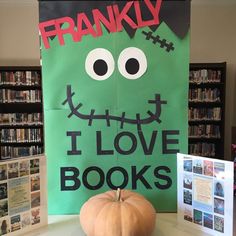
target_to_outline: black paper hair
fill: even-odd
[[[117,4],[121,10],[128,1],[71,1],[60,0],[56,1],[44,0],[40,0],[39,3],[40,13],[40,17],[39,21],[42,22],[50,20],[67,16],[71,17],[75,22],[78,13],[83,12],[85,13],[92,24],[94,23],[92,13],[92,9],[98,9],[107,17],[106,7],[112,4]],[[159,18],[160,18],[160,23],[165,22],[174,33],[180,38],[184,38],[187,33],[189,29],[190,23],[190,0],[163,0],[161,6]],[[143,1],[140,2],[142,9],[142,16],[144,20],[149,20],[150,12],[147,10]],[[136,30],[131,28],[126,22],[123,22],[123,26],[124,28],[131,38],[135,35]],[[135,12],[131,8],[128,15],[131,19],[135,19]],[[154,31],[158,28],[158,24],[150,27],[151,30]],[[154,1],[151,2],[154,4]]]

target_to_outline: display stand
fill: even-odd
[[[80,225],[79,219],[79,215],[50,215],[49,218],[49,225],[33,232],[29,232],[23,236],[62,236],[67,235],[86,236],[82,229]],[[195,231],[179,226],[177,220],[177,213],[158,213],[156,216],[156,224],[155,229],[152,236],[173,236],[171,235],[180,236],[209,236],[209,234],[198,231]]]

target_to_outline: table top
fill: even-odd
[[[85,235],[80,225],[79,219],[79,215],[50,215],[48,218],[48,226],[43,227],[34,231],[23,235],[25,236],[81,236],[85,236]],[[168,236],[172,235],[177,236],[205,236],[209,235],[198,231],[193,231],[193,229],[189,229],[185,227],[181,227],[181,226],[177,224],[177,214],[173,213],[161,213],[157,214],[155,231],[152,236]]]

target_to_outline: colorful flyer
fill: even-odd
[[[31,231],[47,224],[47,195],[46,172],[46,161],[44,155],[20,158],[12,160],[0,162],[0,235],[14,235],[23,234],[29,231]]]
[[[177,153],[177,162],[178,170],[177,174],[178,178],[178,219],[179,223],[184,225],[187,227],[192,227],[197,230],[216,236],[233,236],[233,190],[234,168],[234,163],[232,162],[215,159]]]

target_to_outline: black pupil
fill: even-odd
[[[93,67],[94,71],[97,75],[102,76],[106,74],[108,70],[108,68],[107,64],[104,60],[100,59],[98,61],[97,59],[94,63]]]
[[[125,65],[126,71],[130,74],[134,75],[135,74],[139,71],[139,64],[138,60],[134,58],[130,58],[129,61],[128,59]]]

